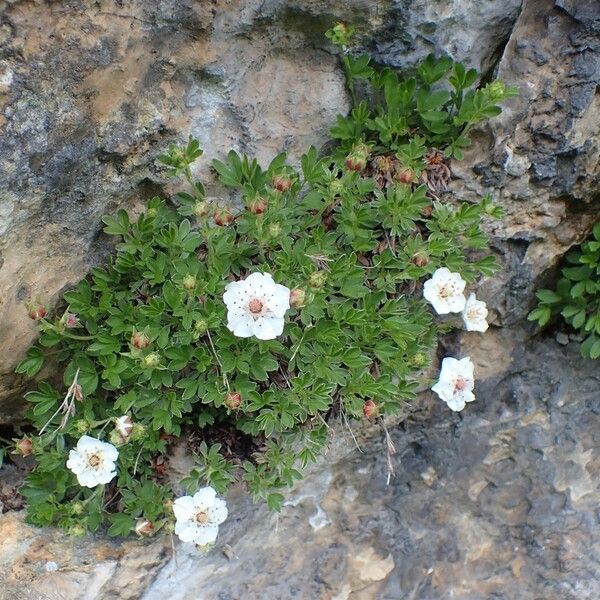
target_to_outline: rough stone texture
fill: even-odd
[[[544,275],[570,247],[585,238],[598,218],[600,191],[600,14],[597,1],[525,0],[498,66],[498,77],[519,88],[520,96],[509,103],[506,111],[479,132],[478,139],[462,163],[452,166],[456,175],[455,189],[462,195],[479,194],[491,191],[507,210],[507,217],[492,228],[497,250],[503,257],[504,268],[501,274],[486,283],[484,293],[497,311],[500,324],[515,324],[522,320],[531,308],[534,289],[544,282]]]
[[[387,487],[387,455],[382,435],[361,442],[362,453],[354,449],[346,429],[339,427],[328,458],[291,493],[279,517],[251,504],[239,489],[228,497],[231,516],[222,527],[216,547],[206,555],[176,542],[176,559],[167,538],[145,544],[108,542],[100,539],[70,540],[55,530],[32,530],[13,512],[0,517],[0,600],[163,600],[166,596],[173,600],[399,600],[596,600],[600,595],[600,530],[598,514],[600,499],[600,380],[595,362],[581,360],[574,345],[563,347],[546,339],[526,346],[515,332],[504,330],[495,334],[496,359],[511,351],[507,341],[516,336],[512,363],[504,373],[482,372],[476,389],[478,398],[463,414],[451,414],[443,404],[428,394],[419,400],[411,418],[390,431],[397,453],[391,458],[396,475]],[[462,351],[468,351],[478,336],[463,340]],[[47,573],[48,561],[56,562],[59,570]]]

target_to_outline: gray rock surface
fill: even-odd
[[[516,338],[512,364],[500,375],[483,376],[476,386],[477,400],[460,414],[450,413],[443,403],[426,393],[415,405],[411,418],[389,431],[397,452],[391,458],[395,475],[387,486],[387,453],[383,432],[361,442],[362,453],[355,449],[345,428],[337,427],[330,452],[318,467],[290,493],[279,516],[251,504],[239,489],[229,496],[230,514],[213,549],[206,555],[175,541],[175,557],[168,538],[146,543],[106,541],[98,537],[72,541],[56,531],[35,530],[23,525],[13,512],[0,517],[0,600],[93,600],[292,600],[517,600],[596,600],[600,595],[600,572],[598,507],[600,503],[600,381],[595,362],[581,360],[573,343],[565,348],[546,339],[525,345],[516,332],[507,332]],[[48,561],[57,562],[58,570],[48,573]]]

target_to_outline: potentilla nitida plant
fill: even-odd
[[[377,424],[415,397],[441,333],[454,326],[482,332],[487,326],[487,307],[473,295],[473,284],[497,269],[480,226],[483,219],[501,216],[487,196],[477,204],[452,200],[444,195],[453,160],[461,160],[471,126],[500,112],[497,103],[513,93],[497,82],[476,88],[477,73],[451,61],[429,57],[404,79],[391,69],[374,69],[367,56],[354,56],[348,46],[353,28],[336,25],[329,38],[344,47],[343,63],[351,90],[358,78],[383,101],[376,106],[357,98],[349,115],[339,116],[331,134],[337,144],[331,155],[321,155],[311,146],[295,168],[281,153],[266,167],[233,151],[212,165],[219,179],[240,200],[234,205],[207,201],[203,185],[193,177],[191,165],[203,155],[197,139],[171,148],[159,158],[172,177],[183,178],[188,186],[169,203],[157,197],[150,200],[147,211],[134,220],[123,210],[104,218],[105,232],[118,239],[115,256],[64,296],[64,316],[51,318],[40,303],[28,308],[40,329],[40,340],[17,370],[33,377],[47,360],[63,375],[63,386],[44,382],[26,397],[32,405],[28,416],[39,433],[27,449],[38,462],[22,491],[28,502],[28,521],[40,525],[58,524],[73,532],[107,526],[109,535],[149,536],[163,529],[197,545],[213,543],[228,511],[221,497],[233,481],[244,480],[252,497],[278,510],[284,498],[281,492],[301,476],[301,468],[314,461],[327,442],[330,426],[358,419]],[[452,410],[461,410],[474,399],[474,373],[469,357],[448,357],[434,390]],[[170,461],[176,446],[195,454],[196,466],[178,483]]]

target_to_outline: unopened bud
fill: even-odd
[[[144,357],[143,362],[144,366],[148,368],[155,368],[159,366],[161,358],[158,353],[153,352]]]
[[[46,308],[42,304],[38,303],[30,303],[27,305],[28,313],[29,317],[34,320],[41,320],[46,316],[47,312]]]
[[[281,225],[278,223],[271,223],[268,229],[268,233],[270,237],[275,238],[279,237],[281,233]]]
[[[429,358],[427,354],[423,353],[416,353],[413,358],[412,363],[415,367],[420,368],[425,367],[429,362]]]
[[[209,206],[207,202],[203,201],[197,201],[194,205],[193,211],[195,216],[198,218],[203,218],[208,214],[209,210]]]
[[[415,180],[415,172],[411,169],[407,168],[403,168],[398,171],[395,177],[399,182],[406,184],[412,184]]]
[[[134,331],[131,338],[131,344],[134,348],[139,349],[144,349],[150,346],[151,342],[149,338],[145,333],[141,332]]]
[[[80,326],[79,321],[76,315],[71,313],[66,313],[65,326],[65,327],[70,328],[74,328]]]
[[[292,179],[285,175],[274,175],[272,178],[272,184],[275,189],[280,192],[286,192],[290,190],[292,186]]]
[[[228,208],[217,208],[214,213],[213,218],[216,225],[221,226],[226,226],[232,223],[234,219],[234,216]]]
[[[345,164],[348,169],[359,172],[363,171],[367,165],[367,160],[371,151],[370,147],[363,143],[360,143],[355,146],[350,154],[346,158]]]
[[[138,519],[135,526],[135,532],[139,537],[146,536],[151,536],[154,532],[154,525],[149,521],[145,519]]]
[[[189,291],[193,291],[195,289],[197,281],[195,276],[188,274],[183,278],[182,283],[183,286],[185,290]]]
[[[80,501],[76,501],[71,504],[70,508],[72,513],[73,514],[77,516],[82,515],[85,509],[85,505]]]
[[[329,189],[330,193],[334,196],[340,195],[344,190],[345,186],[341,179],[333,179],[329,184]]]
[[[141,423],[135,422],[133,425],[132,431],[130,437],[131,441],[138,441],[142,439],[145,435],[146,431],[146,427]]]
[[[152,207],[147,210],[146,215],[150,218],[155,218],[158,212],[157,209],[153,207]]]
[[[17,440],[15,444],[16,449],[15,452],[20,455],[24,457],[28,456],[32,454],[33,445],[31,439],[24,437],[24,438]]]
[[[175,526],[173,522],[167,522],[162,529],[165,533],[170,534],[174,533],[175,529]]]
[[[318,271],[311,273],[308,279],[309,286],[314,289],[318,290],[322,288],[326,281],[327,277],[326,272],[322,271]]]
[[[126,415],[117,418],[115,424],[115,430],[121,438],[124,443],[130,438],[133,430],[133,422],[131,418]]]
[[[265,213],[267,209],[268,205],[267,199],[263,197],[257,197],[253,199],[248,203],[248,210],[254,214],[259,215]]]
[[[206,321],[203,319],[196,321],[194,325],[194,330],[197,334],[202,335],[204,335],[208,329],[208,325]]]
[[[241,394],[237,392],[229,392],[226,396],[224,402],[225,406],[231,410],[237,410],[241,407],[242,399]]]
[[[503,81],[497,80],[488,84],[486,87],[488,91],[490,99],[493,101],[503,99],[506,92],[506,87]]]
[[[77,537],[81,537],[85,535],[86,534],[86,530],[82,525],[76,524],[77,525],[73,525],[68,529],[68,533],[72,536]]]
[[[78,419],[78,420],[74,422],[74,427],[77,432],[81,434],[84,434],[88,432],[91,426],[90,422],[88,420],[84,419]]]
[[[296,288],[291,290],[290,294],[289,299],[290,306],[297,308],[301,308],[305,305],[306,297],[306,292],[302,289]]]
[[[76,400],[80,402],[83,401],[83,392],[82,388],[80,384],[74,384],[72,390],[73,396]]]
[[[421,268],[426,266],[429,262],[429,258],[426,253],[421,252],[417,252],[412,256],[411,261],[414,265]]]
[[[372,419],[378,416],[379,412],[379,409],[376,403],[372,400],[366,400],[363,406],[363,413],[366,418]]]

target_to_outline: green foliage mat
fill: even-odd
[[[198,464],[181,483],[190,492],[207,483],[221,493],[238,477],[246,481],[250,494],[276,510],[282,504],[281,490],[301,477],[300,469],[315,460],[327,441],[327,421],[339,415],[348,418],[392,414],[414,396],[421,372],[428,364],[440,332],[452,326],[451,321],[436,321],[421,296],[422,282],[440,265],[460,273],[469,283],[497,269],[480,226],[482,219],[502,214],[486,196],[479,204],[441,200],[450,177],[449,159],[461,159],[471,126],[500,112],[498,103],[515,92],[496,81],[475,89],[477,73],[447,59],[428,58],[406,79],[389,68],[375,69],[367,57],[344,52],[342,59],[353,97],[357,79],[370,88],[369,101],[361,99],[347,116],[339,116],[331,133],[338,146],[326,157],[311,148],[302,156],[300,170],[288,165],[282,153],[264,170],[255,160],[230,152],[226,161],[213,163],[221,181],[246,208],[210,205],[190,166],[203,154],[196,140],[170,149],[161,159],[173,177],[185,177],[190,189],[168,202],[156,197],[133,223],[124,210],[104,219],[105,232],[120,239],[114,257],[64,296],[67,313],[52,320],[32,309],[41,329],[39,344],[32,348],[17,370],[33,377],[47,360],[62,373],[64,388],[44,382],[28,395],[30,420],[39,433],[32,441],[37,464],[22,491],[28,502],[29,521],[38,525],[58,524],[77,534],[107,524],[109,535],[129,535],[139,518],[172,531],[170,446],[184,443]],[[294,290],[294,306],[287,314],[283,334],[274,340],[240,339],[227,330],[223,293],[227,282],[245,278],[250,272],[271,272],[276,282]],[[84,434],[118,445],[117,477],[105,486],[83,489],[65,465],[68,452]],[[115,419],[126,415],[132,420],[131,434],[124,437],[115,429]],[[329,36],[345,48],[350,30],[337,24]]]

